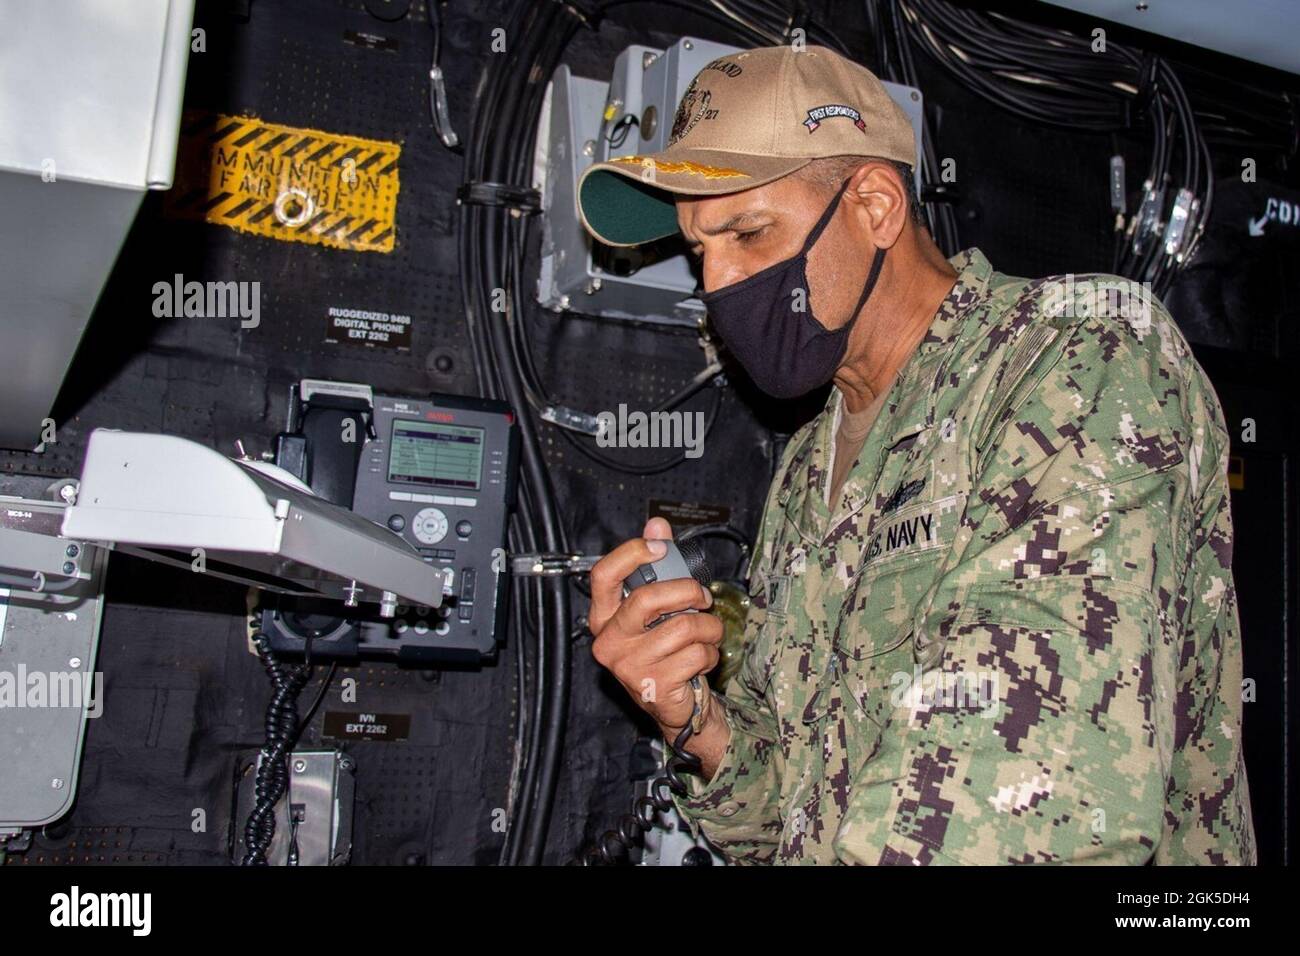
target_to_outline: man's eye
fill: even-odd
[[[762,227],[748,232],[736,233],[736,241],[743,243],[748,243],[752,242],[765,231],[766,227]]]

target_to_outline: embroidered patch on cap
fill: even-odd
[[[808,129],[810,133],[814,132],[824,120],[835,117],[847,117],[852,119],[854,123],[864,134],[866,133],[865,124],[858,110],[846,105],[838,104],[826,104],[807,110],[807,118],[803,123]]]
[[[644,166],[664,174],[672,174],[683,173],[703,176],[707,178],[726,178],[730,177],[751,178],[748,174],[732,168],[700,164],[688,161],[676,161],[672,162],[657,160],[647,156],[632,155],[612,158],[609,162],[625,163]]]

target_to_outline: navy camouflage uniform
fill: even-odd
[[[976,248],[951,259],[959,275],[920,345],[901,371],[834,503],[826,501],[843,395],[833,387],[823,412],[792,436],[769,491],[753,558],[743,666],[714,704],[722,705],[732,738],[712,779],[690,777],[690,793],[674,800],[691,827],[736,863],[991,864],[1039,862],[1201,864],[1253,864],[1255,847],[1242,749],[1241,645],[1232,575],[1226,428],[1216,395],[1161,303],[1116,317],[1101,296],[1062,295],[1063,278],[1032,280],[1000,275]],[[1074,289],[1096,283],[1130,284],[1116,276],[1078,276]]]

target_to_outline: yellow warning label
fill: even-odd
[[[165,194],[164,212],[173,217],[201,220],[276,239],[325,245],[349,250],[391,252],[395,243],[395,215],[399,184],[400,144],[265,123],[254,117],[187,111],[183,117],[175,186]]]

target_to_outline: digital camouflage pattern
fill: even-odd
[[[674,798],[690,826],[737,863],[986,864],[1039,862],[1201,864],[1254,864],[1255,846],[1240,739],[1242,660],[1231,566],[1232,539],[1226,471],[1228,440],[1218,399],[1165,308],[1150,298],[1116,316],[1104,284],[1133,289],[1130,281],[1107,275],[1027,280],[998,274],[976,248],[951,259],[960,275],[917,351],[902,370],[832,508],[826,500],[842,394],[834,388],[822,413],[792,437],[770,489],[753,558],[744,660],[725,695],[715,695],[733,731],[713,780],[690,777],[691,794]]]

